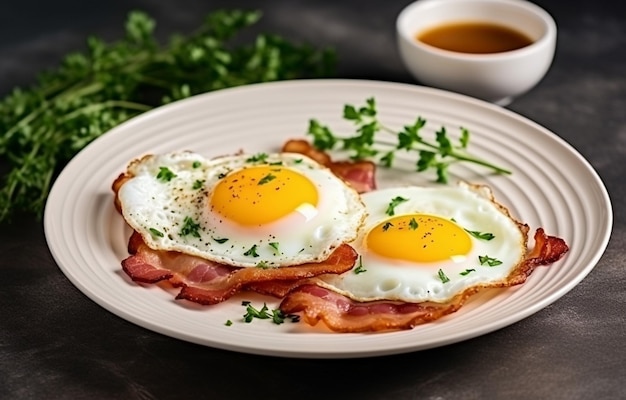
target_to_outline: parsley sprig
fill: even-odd
[[[482,240],[489,241],[495,238],[495,234],[488,232],[484,232],[468,230],[466,228],[466,232],[478,239]]]
[[[130,12],[125,26],[126,34],[121,40],[109,43],[95,37],[88,38],[86,51],[67,55],[56,68],[41,73],[37,82],[30,87],[17,88],[0,101],[0,164],[3,168],[0,177],[0,221],[6,220],[15,213],[24,212],[41,216],[53,179],[62,167],[79,151],[97,137],[126,120],[160,105],[201,93],[246,84],[297,78],[329,76],[334,66],[334,53],[327,50],[318,50],[306,44],[299,44],[276,35],[261,34],[244,37],[235,37],[242,30],[258,21],[262,15],[256,11],[222,10],[209,14],[197,31],[184,35],[173,35],[170,41],[162,45],[155,34],[156,22],[143,12]]]
[[[480,265],[487,265],[491,267],[497,266],[502,264],[502,261],[498,259],[485,255],[483,256],[478,256]]]
[[[315,119],[309,120],[308,134],[312,136],[313,146],[320,150],[333,150],[338,148],[348,152],[353,160],[373,159],[383,166],[391,167],[395,159],[396,152],[400,150],[415,152],[418,156],[415,166],[417,171],[435,170],[437,175],[436,181],[440,183],[448,183],[448,169],[454,162],[469,162],[483,166],[501,174],[510,174],[511,171],[471,155],[467,151],[471,134],[468,129],[461,127],[458,142],[454,144],[449,136],[446,128],[442,127],[435,133],[435,140],[428,140],[421,135],[421,130],[426,124],[426,120],[419,116],[412,124],[405,126],[399,131],[390,128],[382,123],[378,116],[375,98],[367,98],[364,105],[359,107],[349,104],[344,105],[343,118],[354,123],[356,131],[355,135],[342,137],[335,134],[332,130]],[[395,140],[385,138],[381,139],[379,134],[385,134]]]
[[[241,305],[246,307],[246,312],[243,316],[244,322],[249,323],[256,319],[271,319],[273,323],[278,324],[283,324],[287,318],[292,322],[299,322],[299,316],[295,314],[284,314],[280,309],[276,309],[270,310],[266,303],[259,309],[255,308],[249,301],[243,301]]]
[[[200,238],[201,236],[200,231],[201,227],[199,223],[195,222],[191,217],[188,216],[183,219],[183,225],[180,230],[179,234],[182,236],[190,235],[196,238]]]

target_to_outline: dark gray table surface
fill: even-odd
[[[559,27],[557,53],[550,72],[538,86],[507,107],[545,126],[574,146],[596,169],[608,188],[615,211],[613,234],[606,251],[594,270],[576,287],[552,305],[515,324],[475,339],[425,351],[373,358],[337,360],[289,359],[236,353],[192,344],[143,329],[101,308],[71,284],[56,265],[47,247],[41,222],[30,216],[0,226],[0,369],[0,399],[166,399],[173,398],[240,399],[249,398],[474,399],[491,398],[524,399],[612,399],[626,396],[623,381],[626,376],[626,251],[626,214],[624,210],[626,191],[626,3],[612,0],[538,0],[554,17]],[[395,45],[394,19],[408,0],[323,2],[312,0],[286,0],[271,2],[238,1],[148,0],[90,2],[74,0],[39,1],[23,0],[0,4],[0,94],[5,94],[15,86],[31,84],[39,71],[54,66],[65,53],[83,48],[87,34],[94,34],[110,40],[119,37],[126,14],[133,9],[144,9],[156,19],[161,33],[186,32],[197,25],[207,13],[223,6],[264,10],[264,18],[254,29],[281,34],[292,39],[335,48],[339,59],[337,76],[415,83],[402,66]]]

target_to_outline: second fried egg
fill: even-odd
[[[340,275],[325,275],[321,284],[358,301],[391,300],[410,302],[446,302],[466,289],[482,285],[494,285],[498,282],[505,282],[510,273],[524,258],[526,251],[527,231],[522,224],[511,217],[509,212],[494,200],[491,191],[486,187],[463,184],[457,187],[409,187],[384,189],[363,194],[362,198],[369,214],[354,245],[361,257],[353,270]]]

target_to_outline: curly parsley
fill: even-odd
[[[262,33],[237,37],[241,31],[260,20],[261,12],[234,9],[215,11],[203,19],[204,23],[188,35],[177,34],[161,45],[155,33],[156,22],[144,12],[130,12],[125,25],[125,36],[118,41],[109,43],[97,37],[89,37],[85,51],[68,54],[55,68],[41,73],[31,87],[17,88],[0,101],[0,157],[3,167],[0,177],[0,222],[8,219],[17,212],[31,213],[41,217],[52,181],[62,167],[85,146],[99,136],[125,121],[158,106],[201,93],[247,84],[288,79],[330,76],[335,67],[334,51],[317,49],[307,44],[300,44],[277,35]]]

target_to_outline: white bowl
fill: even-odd
[[[419,83],[461,93],[502,105],[508,104],[513,98],[521,95],[539,83],[549,69],[553,59],[556,45],[557,29],[554,20],[545,10],[530,2],[523,0],[419,0],[403,8],[396,21],[398,49],[405,66]],[[415,39],[418,33],[444,24],[471,21],[503,25],[522,33],[533,41],[530,45],[514,50],[496,53],[476,54],[444,50],[424,43]]]

